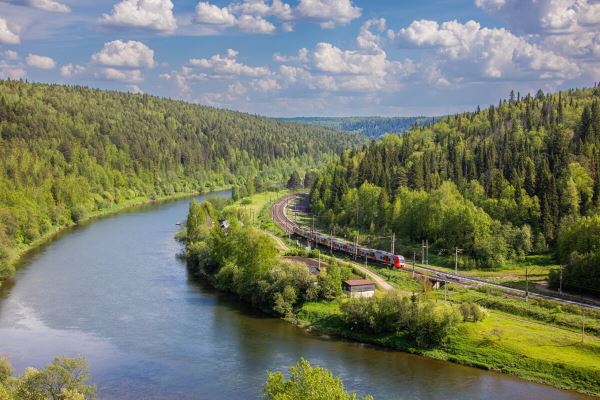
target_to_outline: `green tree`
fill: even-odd
[[[302,184],[302,182],[299,175],[297,171],[293,171],[290,176],[287,183],[287,188],[293,190],[300,188]]]
[[[290,378],[286,380],[281,372],[269,373],[267,380],[263,388],[264,399],[273,400],[356,400],[358,396],[354,393],[348,393],[345,388],[341,378],[335,376],[329,371],[318,366],[312,366],[306,359],[301,359],[298,363],[290,368]],[[372,400],[372,396],[364,396],[362,400]]]

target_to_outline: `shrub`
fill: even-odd
[[[459,307],[460,312],[462,315],[464,321],[471,321],[475,322],[483,320],[487,315],[486,311],[481,307],[475,303],[463,302]]]

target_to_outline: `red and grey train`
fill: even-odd
[[[405,259],[402,255],[395,255],[386,251],[370,249],[360,246],[356,246],[351,243],[324,235],[293,225],[293,233],[301,236],[324,247],[331,248],[336,251],[344,252],[353,256],[355,255],[360,259],[366,258],[374,262],[378,262],[398,269],[405,269],[406,266]]]

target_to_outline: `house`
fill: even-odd
[[[372,297],[375,292],[375,283],[369,280],[365,279],[353,279],[343,281],[342,285],[343,293],[352,297]]]

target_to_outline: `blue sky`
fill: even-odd
[[[237,0],[233,1],[121,0],[85,1],[65,0],[0,0],[0,78],[87,85],[94,87],[151,94],[271,116],[440,115],[496,103],[513,89],[522,93],[591,85],[600,79],[600,2],[596,0],[462,0],[426,1],[294,0]]]

